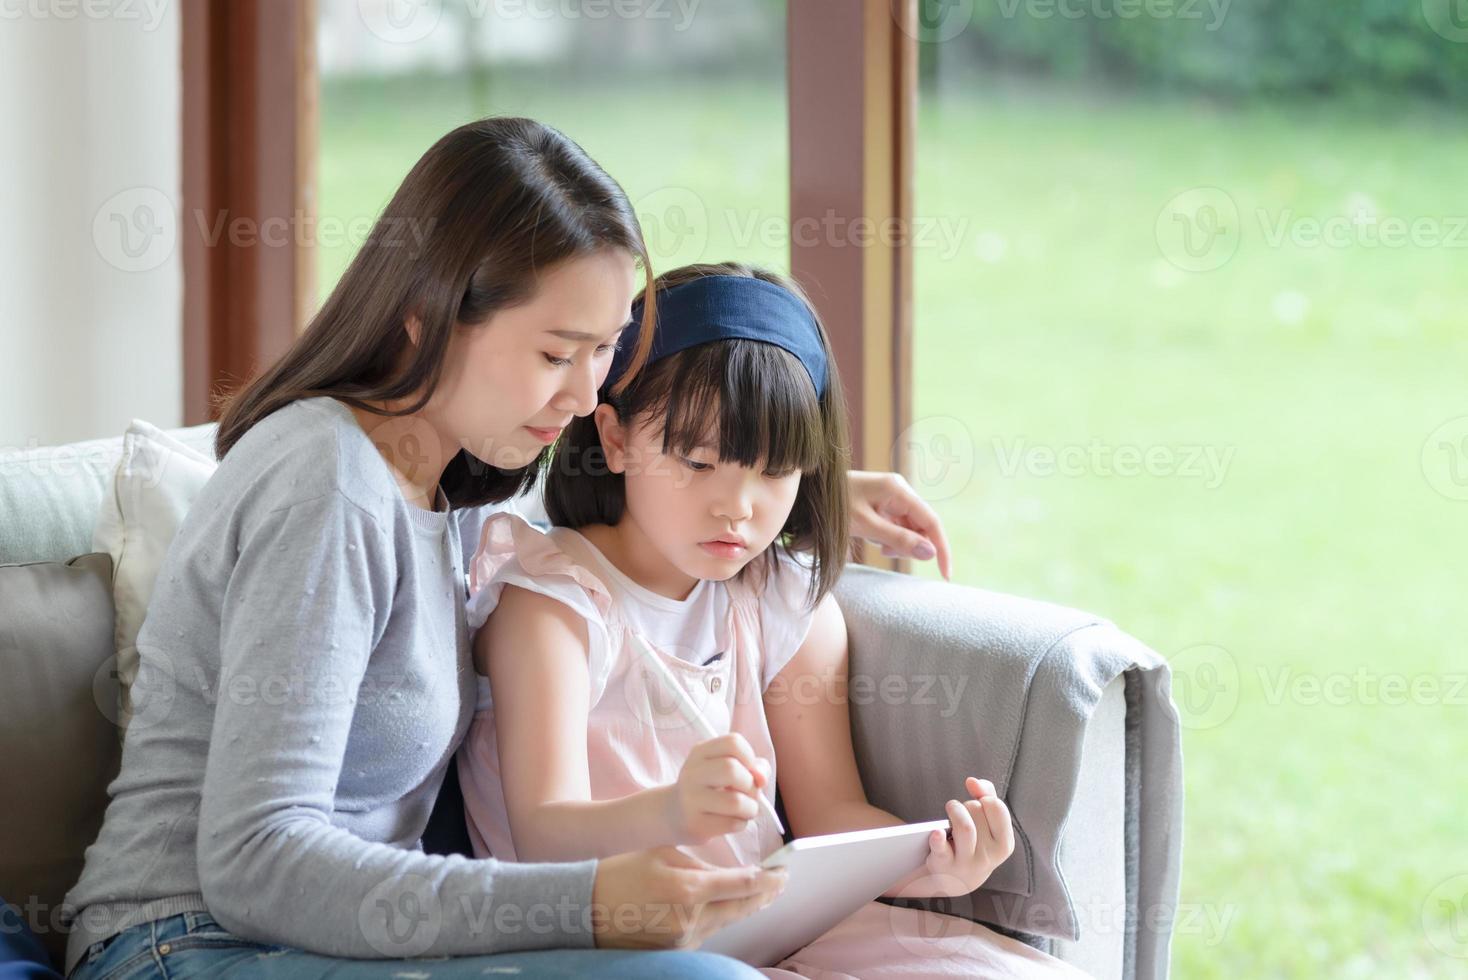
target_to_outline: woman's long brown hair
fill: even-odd
[[[525,302],[533,295],[541,275],[557,263],[609,249],[626,251],[640,261],[646,276],[644,322],[653,316],[652,270],[636,215],[622,188],[573,141],[551,127],[526,118],[492,117],[463,125],[438,140],[411,169],[317,315],[280,359],[232,397],[225,395],[214,447],[220,460],[257,422],[300,398],[330,396],[374,414],[400,416],[421,410],[439,381],[452,330],[481,324],[497,311]],[[440,484],[453,507],[470,506],[505,499],[533,488],[549,449],[527,467],[503,471],[460,450],[445,470]],[[632,370],[645,362],[653,331],[644,327]],[[415,399],[409,406],[388,413],[367,403]],[[412,346],[404,324],[410,316],[421,321],[419,342]],[[410,346],[411,358],[401,372],[394,368]]]

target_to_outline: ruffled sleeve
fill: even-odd
[[[469,594],[467,617],[470,628],[480,628],[496,608],[506,585],[513,585],[558,600],[573,609],[587,622],[589,692],[592,705],[596,704],[604,691],[613,661],[611,616],[612,602],[609,590],[594,573],[562,551],[548,535],[534,527],[517,513],[503,512],[490,515],[483,525],[478,546],[469,564]]]
[[[774,572],[761,587],[759,605],[764,658],[761,665],[762,689],[766,688],[795,655],[809,633],[814,614],[814,607],[807,605],[807,597],[814,571],[804,556],[793,555],[778,548]]]

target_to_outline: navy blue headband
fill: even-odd
[[[803,301],[785,288],[759,279],[741,276],[708,276],[657,293],[655,335],[647,364],[700,344],[723,339],[746,339],[774,344],[796,355],[810,376],[818,396],[825,396],[827,377],[827,360],[816,322]],[[605,384],[609,387],[624,375],[638,342],[643,303],[640,297],[632,306],[632,324],[623,333]]]

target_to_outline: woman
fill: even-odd
[[[66,968],[75,977],[233,974],[313,977],[351,965],[353,975],[394,976],[414,957],[450,957],[421,971],[448,977],[508,968],[524,976],[755,976],[740,963],[703,953],[638,951],[688,945],[774,899],[783,875],[754,868],[717,869],[670,847],[577,863],[520,865],[422,853],[419,842],[447,766],[467,729],[476,699],[463,601],[465,553],[492,507],[531,487],[550,444],[573,417],[589,414],[638,290],[652,315],[651,272],[634,214],[622,190],[569,139],[528,119],[487,119],[451,131],[416,163],[317,317],[287,354],[228,404],[217,432],[218,470],[188,513],[161,569],[138,644],[142,675],[156,680],[133,699],[166,691],[167,703],[130,727],[102,829],[67,904],[75,915]],[[858,473],[852,478],[853,527],[893,552],[948,561],[939,521],[898,477]],[[646,340],[634,354],[633,373],[646,357]],[[429,227],[421,243],[403,229]]]

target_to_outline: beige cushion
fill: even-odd
[[[17,907],[59,963],[64,953],[65,935],[59,931],[57,912],[65,894],[80,875],[84,852],[98,834],[107,799],[106,788],[118,770],[120,750],[116,732],[117,681],[115,672],[110,557],[91,553],[66,562],[0,565],[0,757],[0,786],[4,786],[3,845],[0,849],[0,895]]]
[[[139,668],[136,642],[161,564],[191,504],[219,465],[212,458],[196,451],[145,421],[134,420],[125,434],[112,485],[102,498],[91,549],[111,555],[113,567],[114,638],[122,697],[121,717],[124,730],[131,719],[131,689]]]

